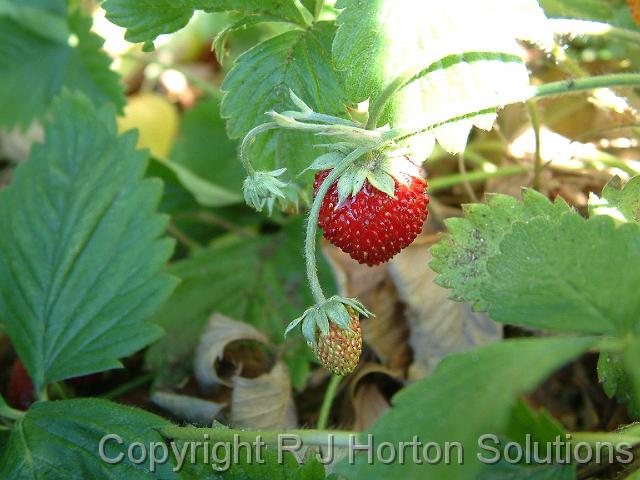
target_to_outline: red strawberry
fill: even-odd
[[[427,207],[429,200],[426,194],[427,183],[423,177],[401,173],[403,183],[395,179],[394,198],[375,188],[366,179],[362,189],[354,196],[350,197],[336,209],[339,201],[337,182],[332,185],[324,199],[320,210],[318,225],[323,229],[325,237],[356,260],[371,266],[388,261],[404,248],[411,244],[421,230],[428,213]],[[330,171],[329,169],[316,173],[314,184],[314,195]],[[396,161],[409,162],[406,157]]]
[[[7,392],[7,401],[12,407],[24,410],[28,409],[35,399],[34,394],[34,386],[23,363],[17,358],[11,369]]]
[[[362,348],[362,334],[358,314],[348,307],[347,309],[351,318],[350,330],[344,329],[332,322],[329,322],[329,331],[327,335],[318,332],[314,352],[323,367],[337,375],[344,376],[352,372],[358,364]]]

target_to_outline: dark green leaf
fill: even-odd
[[[640,398],[634,390],[634,379],[637,376],[636,382],[640,385],[640,377],[634,364],[638,358],[633,353],[633,349],[630,351],[625,351],[622,355],[613,353],[603,352],[600,354],[597,367],[598,377],[606,394],[611,398],[615,397],[619,401],[627,404],[630,414],[635,417],[640,417]]]
[[[528,221],[537,217],[543,217],[555,222],[572,209],[559,196],[555,203],[551,203],[546,197],[532,190],[523,190],[521,202],[512,197],[500,194],[491,196],[487,204],[474,204],[463,206],[465,217],[448,219],[447,224],[449,232],[439,243],[432,248],[433,260],[430,264],[431,268],[440,274],[435,281],[440,285],[452,289],[453,300],[472,302],[474,310],[486,310],[487,304],[481,297],[481,288],[486,283],[488,275],[486,265],[489,258],[498,254],[501,241],[515,223]]]
[[[146,166],[146,155],[135,150],[136,138],[134,132],[117,137],[113,109],[97,111],[85,97],[78,94],[65,94],[53,104],[53,121],[46,126],[46,144],[33,146],[31,158],[17,168],[12,185],[0,191],[0,316],[38,391],[46,384],[66,378],[118,367],[118,358],[129,355],[159,337],[160,328],[144,321],[167,297],[175,285],[174,279],[158,272],[171,253],[174,244],[167,239],[160,239],[168,219],[155,212],[162,190],[158,180],[141,180]]]
[[[377,462],[367,466],[367,454],[357,455],[355,465],[341,463],[337,469],[349,479],[366,478],[370,480],[396,478],[407,480],[420,479],[474,480],[484,464],[477,460],[479,437],[485,434],[505,435],[513,406],[518,397],[534,388],[552,372],[579,355],[593,344],[592,339],[566,337],[512,340],[493,344],[445,358],[431,376],[400,391],[393,399],[391,410],[384,414],[367,433],[373,434],[376,445],[386,441],[395,444],[411,441],[415,434],[422,443],[435,442],[445,449],[445,442],[460,442],[464,448],[463,465],[458,464],[457,450],[453,449],[451,465],[442,462],[431,465],[417,464],[405,455],[405,465],[398,462],[388,465]]]
[[[543,217],[535,218],[527,223],[517,223],[499,246],[501,253],[489,259],[487,266],[488,276],[482,290],[482,297],[489,306],[489,314],[495,320],[506,323],[515,323],[554,331],[622,334],[640,329],[640,255],[640,225],[630,222],[617,227],[611,218],[604,216],[595,217],[587,221],[576,214],[567,214],[559,221]]]
[[[172,457],[167,463],[156,465],[156,471],[151,473],[148,461],[137,465],[127,459],[127,449],[133,442],[141,442],[148,450],[151,442],[164,445],[164,440],[155,429],[170,425],[168,421],[145,411],[97,399],[75,399],[55,402],[43,402],[34,404],[24,417],[16,422],[4,454],[0,459],[0,477],[4,480],[41,480],[132,479],[179,479],[181,475],[173,471],[175,464]],[[99,449],[101,439],[108,434],[118,435],[123,444],[114,439],[104,442],[104,453],[109,458],[116,458],[124,453],[121,463],[109,464],[100,458]],[[141,453],[138,447],[136,454]]]
[[[140,0],[107,0],[104,4],[108,19],[114,23],[127,29],[125,38],[132,42],[152,42],[158,35],[172,33],[184,27],[189,21],[196,10],[203,10],[209,12],[218,12],[225,11],[236,12],[246,15],[268,15],[305,26],[310,19],[310,13],[296,0]]]
[[[333,115],[345,115],[346,96],[341,80],[332,67],[330,50],[335,28],[331,23],[320,22],[311,29],[290,31],[272,38],[256,46],[239,57],[234,66],[223,82],[222,89],[226,92],[222,102],[222,116],[228,119],[227,130],[231,138],[241,138],[254,127],[269,120],[265,113],[270,110],[281,111],[296,109],[289,96],[290,89],[316,111]],[[312,145],[327,142],[326,138],[320,139],[309,134],[280,129],[260,135],[250,150],[250,155],[256,167],[262,170],[272,170],[286,166],[292,178],[308,166],[320,152]]]
[[[73,36],[66,43],[49,39],[25,27],[23,22],[17,22],[10,18],[0,16],[0,105],[0,125],[11,127],[18,125],[25,127],[36,117],[40,116],[46,112],[53,97],[59,94],[64,87],[83,90],[96,104],[110,102],[120,108],[124,105],[123,90],[116,73],[110,70],[111,59],[101,50],[103,42],[101,38],[90,32],[91,19],[77,13],[68,17],[55,17],[67,24]],[[51,16],[58,13],[57,9],[53,14],[49,9],[43,11],[43,15]]]

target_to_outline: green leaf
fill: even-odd
[[[242,196],[241,194],[212,183],[196,174],[187,168],[179,164],[169,160],[157,159],[158,162],[161,163],[173,172],[179,181],[193,196],[199,204],[209,207],[218,207],[236,204],[242,202]]]
[[[474,310],[486,311],[487,305],[481,295],[481,289],[488,279],[488,275],[486,267],[488,259],[499,253],[499,246],[505,235],[509,233],[515,223],[528,221],[537,217],[544,217],[556,222],[566,213],[572,210],[559,196],[555,203],[551,203],[545,196],[533,190],[524,189],[521,202],[512,197],[500,194],[492,195],[487,204],[473,204],[463,206],[465,218],[454,218],[447,220],[448,234],[432,248],[433,259],[429,266],[440,274],[435,282],[444,287],[452,289],[452,300],[472,302]]]
[[[22,419],[16,421],[4,454],[0,459],[0,476],[5,480],[45,479],[50,480],[80,480],[90,478],[129,479],[178,479],[182,476],[172,470],[176,465],[172,455],[167,463],[156,465],[156,471],[151,473],[148,461],[140,464],[133,463],[127,457],[127,449],[133,442],[142,442],[148,450],[151,442],[164,445],[164,440],[156,429],[171,425],[168,421],[142,410],[96,399],[75,399],[52,402],[40,402],[33,405]],[[122,462],[113,465],[103,461],[99,455],[99,445],[102,438],[109,434],[118,435],[123,444],[114,439],[104,442],[104,453],[109,458],[116,458],[124,453]],[[141,453],[138,447],[136,454]]]
[[[344,462],[338,466],[338,471],[350,479],[366,478],[370,480],[396,478],[409,479],[446,479],[451,480],[474,479],[483,465],[475,458],[479,450],[478,439],[485,434],[494,434],[500,437],[506,433],[512,409],[518,397],[533,389],[552,372],[578,356],[593,344],[592,338],[561,338],[520,339],[496,343],[445,358],[430,377],[404,388],[392,399],[392,408],[379,419],[367,433],[372,433],[376,446],[388,441],[394,444],[410,441],[415,434],[422,443],[435,442],[445,449],[445,442],[459,442],[464,448],[464,464],[459,466],[457,450],[452,448],[452,460],[450,466],[443,462],[431,465],[417,464],[406,454],[404,463],[396,462],[387,466],[374,459],[374,465],[367,465],[367,454],[356,455],[356,465],[349,465]]]
[[[619,176],[614,176],[604,187],[600,198],[593,194],[589,197],[589,210],[590,216],[599,215],[608,215],[621,222],[633,222],[640,223],[640,174],[631,178],[624,186]]]
[[[181,123],[181,130],[170,157],[172,162],[191,171],[195,175],[226,192],[216,203],[223,204],[237,203],[242,200],[241,191],[245,173],[238,157],[238,146],[236,141],[229,140],[226,133],[224,122],[220,115],[220,101],[216,97],[200,102],[186,112]]]
[[[522,324],[532,327],[565,332],[584,332],[608,334],[621,334],[640,331],[640,268],[640,225],[628,223],[617,228],[612,218],[601,216],[586,220],[576,214],[562,216],[561,221],[545,218],[536,218],[528,222],[514,225],[511,233],[505,237],[500,246],[501,253],[489,259],[487,266],[489,274],[482,291],[482,298],[488,303],[490,317],[500,322]]]
[[[19,4],[13,1],[5,0],[0,3],[0,19],[3,17],[10,19],[31,33],[49,40],[66,45],[71,33],[67,25],[64,8],[56,13],[29,5]]]
[[[614,19],[612,5],[609,0],[540,0],[541,5],[547,14],[551,16],[558,17],[577,18],[594,20],[606,22]]]
[[[125,37],[129,42],[152,42],[158,35],[176,32],[187,24],[196,10],[203,10],[207,12],[220,12],[224,11],[235,12],[245,15],[263,15],[275,17],[282,20],[306,26],[310,18],[309,12],[300,4],[299,0],[152,0],[107,0],[103,6],[110,21],[127,29]]]
[[[336,68],[345,72],[350,101],[357,102],[377,98],[387,85],[402,74],[424,70],[423,75],[398,93],[389,104],[382,122],[413,131],[457,117],[498,107],[528,98],[529,82],[526,68],[520,56],[516,38],[538,41],[546,45],[551,44],[552,36],[543,13],[535,0],[468,2],[440,2],[436,4],[419,0],[339,0],[335,7],[343,9],[337,20],[339,27],[333,46],[333,55]],[[469,131],[473,125],[490,130],[496,116],[494,112],[471,116],[465,120],[441,127],[412,139],[412,147],[426,157],[431,153],[435,137],[449,152],[463,151]]]
[[[244,238],[225,238],[213,243],[209,248],[195,253],[191,258],[175,263],[168,271],[182,280],[175,293],[153,319],[167,331],[167,335],[148,350],[146,360],[157,373],[159,383],[178,384],[190,370],[192,354],[208,318],[213,313],[218,312],[233,318],[252,324],[276,343],[284,342],[284,330],[289,321],[300,316],[307,307],[314,303],[306,283],[302,248],[304,231],[301,220],[297,219],[278,234]],[[288,360],[294,363],[292,370],[300,371],[296,362],[307,364],[306,346],[300,341],[300,349],[294,348]],[[328,265],[320,258],[318,262],[322,283],[328,291],[335,289]],[[299,385],[305,369],[299,378],[294,378],[294,384]]]
[[[123,90],[117,74],[109,69],[111,60],[101,49],[104,40],[90,31],[91,19],[76,13],[67,18],[47,9],[42,9],[43,18],[58,18],[57,24],[45,27],[49,32],[48,36],[35,32],[23,22],[0,16],[0,105],[0,125],[11,127],[18,126],[27,127],[33,119],[46,113],[52,99],[61,92],[64,87],[83,90],[96,104],[111,102],[119,109],[124,105]],[[47,38],[60,30],[59,23],[66,23],[72,34],[68,43]]]
[[[29,160],[18,167],[11,185],[0,192],[0,316],[38,391],[51,382],[121,366],[118,358],[128,355],[149,344],[160,335],[158,326],[143,321],[166,299],[175,285],[174,278],[158,272],[173,250],[173,241],[160,238],[168,220],[155,212],[163,188],[158,180],[141,180],[146,166],[145,154],[135,150],[136,136],[133,132],[117,137],[113,109],[96,110],[84,95],[64,93],[53,105],[53,121],[45,127],[45,145],[35,145]]]
[[[630,414],[636,418],[640,417],[640,396],[634,390],[634,380],[640,384],[640,376],[634,371],[638,369],[632,363],[627,361],[632,359],[636,363],[637,357],[625,350],[623,354],[617,354],[605,352],[601,352],[598,361],[597,370],[599,380],[602,384],[603,389],[610,398],[615,398],[619,401],[627,404]],[[629,372],[634,372],[636,375],[631,376]]]
[[[332,65],[330,50],[335,28],[332,23],[320,22],[310,29],[290,31],[262,42],[240,56],[222,84],[225,95],[222,102],[222,116],[228,119],[227,128],[230,138],[241,138],[254,127],[267,121],[266,112],[272,110],[280,112],[295,109],[289,93],[290,89],[316,111],[333,115],[345,115],[346,96],[342,82]],[[260,135],[249,152],[256,169],[268,171],[284,167],[288,169],[289,175],[294,176],[308,166],[319,153],[313,144],[326,143],[327,139],[318,139],[308,133],[279,129]]]

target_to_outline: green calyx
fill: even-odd
[[[296,211],[298,207],[299,191],[299,186],[284,182],[278,178],[287,171],[284,168],[273,171],[255,171],[248,175],[245,180],[243,186],[243,194],[246,203],[257,211],[262,211],[265,206],[267,207],[269,214],[271,214],[275,205],[277,205],[279,209],[284,210],[294,208]]]
[[[285,331],[285,336],[302,322],[302,333],[308,344],[314,349],[317,345],[316,335],[319,330],[322,335],[327,335],[329,332],[330,321],[345,330],[350,330],[351,318],[347,309],[350,308],[367,318],[374,315],[365,308],[363,304],[354,299],[338,296],[333,296],[320,304],[315,305],[307,309],[302,315],[291,322],[287,327]]]

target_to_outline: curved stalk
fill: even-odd
[[[279,128],[278,124],[274,122],[269,122],[260,125],[252,129],[243,139],[240,149],[240,158],[247,175],[252,176],[255,174],[255,170],[252,165],[247,152],[248,148],[258,135],[267,131]]]
[[[566,80],[548,83],[535,87],[532,97],[539,98],[564,94],[601,88],[607,88],[621,86],[631,86],[640,87],[640,73],[624,73],[620,74],[612,74]]]
[[[326,301],[318,277],[315,251],[316,247],[317,224],[322,203],[330,187],[346,170],[350,165],[367,152],[371,151],[371,147],[359,147],[348,155],[330,172],[321,185],[313,202],[307,223],[306,231],[305,248],[306,272],[310,288],[316,304],[320,304]]]

